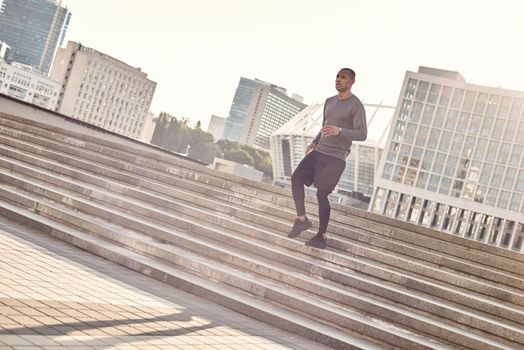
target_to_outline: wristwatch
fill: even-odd
[[[342,131],[343,130],[339,127],[338,126],[339,132],[338,136],[339,135],[340,135]]]

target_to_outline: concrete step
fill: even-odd
[[[54,134],[60,134],[59,138],[65,142],[71,144],[83,143],[88,147],[102,151],[108,150],[112,153],[127,157],[133,162],[133,158],[140,163],[151,165],[159,163],[175,165],[187,174],[186,170],[195,170],[199,179],[212,182],[218,179],[220,184],[224,185],[224,179],[227,189],[233,181],[235,185],[248,186],[252,189],[259,189],[289,198],[289,191],[270,185],[245,179],[227,174],[218,172],[187,161],[178,156],[168,153],[153,146],[131,142],[122,137],[115,141],[115,137],[108,139],[103,134],[99,136],[87,135],[83,132],[67,130],[55,125],[10,115],[5,115],[5,119],[11,121],[20,121],[23,129],[33,131],[38,127],[38,132],[42,131]],[[425,229],[414,225],[353,208],[335,204],[333,209],[342,213],[346,216],[355,216],[360,219],[370,220],[372,222],[386,224],[386,234],[397,228],[417,233],[417,237],[426,236],[419,244],[433,250],[432,240],[436,238],[445,242],[442,252],[452,251],[454,247],[448,245],[452,243],[467,248],[455,255],[462,257],[475,250],[479,250],[484,253],[488,253],[488,256],[472,256],[472,258],[478,258],[477,262],[482,262],[492,254],[509,258],[509,265],[513,261],[524,262],[524,254],[500,248],[479,242],[462,238],[429,229]],[[315,199],[306,197],[306,201],[315,203]],[[293,208],[292,201],[285,200],[289,207]],[[514,273],[511,266],[507,271]],[[89,126],[84,130],[91,131]],[[189,171],[192,177],[193,172]],[[131,148],[133,152],[128,152]]]
[[[502,330],[495,330],[496,327],[490,326],[491,331],[495,334],[503,334],[508,332],[508,329]],[[115,218],[116,214],[112,212],[113,208],[106,208],[101,210],[104,212],[110,213],[110,218]],[[510,336],[509,339],[513,339],[517,338],[522,337],[522,334],[518,335],[520,334],[515,333]],[[68,198],[65,202],[69,203],[73,203],[73,202],[78,200],[79,199],[74,199]],[[218,258],[225,252],[221,252],[216,255],[212,256],[216,259],[220,259]],[[378,314],[384,314],[388,313],[388,311],[383,310],[379,310]],[[85,207],[83,206],[82,206],[77,203],[75,203],[73,207],[77,208],[81,207]],[[408,325],[413,324],[413,320],[411,320],[408,318],[406,322],[408,322]],[[159,236],[156,237],[165,241],[166,237],[164,236],[157,237]],[[58,198],[54,197],[53,199],[63,202],[65,201]],[[179,244],[181,243],[180,237],[175,241]],[[96,195],[90,194],[90,196],[99,198],[99,195]],[[394,319],[399,316],[394,314],[393,314],[392,318]],[[255,268],[255,269],[259,274],[260,272],[260,268]],[[143,222],[142,225],[147,226],[148,224],[147,222]],[[263,248],[260,246],[255,250],[260,250]],[[153,234],[150,228],[149,230],[149,234]],[[92,227],[90,227],[90,231],[94,231]],[[233,254],[233,256],[238,256],[238,254]],[[378,306],[374,306],[375,310]],[[471,314],[467,316],[471,318]],[[39,191],[40,194],[42,194],[42,191]],[[281,275],[282,272],[277,273]],[[423,323],[420,320],[419,321],[419,323]],[[136,215],[132,217],[136,218]],[[123,220],[119,220],[120,223]],[[224,241],[221,238],[220,241]],[[393,312],[389,310],[389,313]],[[196,250],[201,250],[197,248]],[[478,347],[474,347],[472,348],[476,348]],[[484,321],[481,322],[485,322],[485,319]],[[97,216],[99,215],[98,213]]]
[[[24,201],[29,201],[48,217],[53,217],[81,227],[89,226],[89,230],[149,256],[153,255],[169,261],[186,270],[219,282],[236,287],[276,304],[281,303],[287,307],[299,310],[304,314],[336,324],[340,327],[348,328],[354,331],[370,335],[375,338],[406,349],[427,349],[448,348],[449,345],[440,344],[434,340],[425,339],[422,335],[413,334],[413,330],[405,329],[386,321],[365,316],[345,306],[341,308],[318,299],[318,295],[310,296],[288,287],[281,287],[257,274],[243,272],[230,266],[223,266],[214,259],[208,259],[180,248],[181,234],[174,238],[178,246],[137,233],[88,215],[76,213],[61,206],[38,199],[29,195],[22,195]],[[395,310],[390,306],[389,313],[397,313],[397,318],[406,318],[409,325],[416,321],[418,333],[432,330],[448,341],[470,349],[515,349],[511,344],[498,342],[492,339],[474,335],[467,331],[458,330],[445,324],[400,310]],[[237,251],[234,257],[243,261],[240,265],[251,265],[257,263],[247,256],[243,256]],[[173,234],[172,229],[166,228],[166,234]],[[228,249],[223,249],[222,254],[228,254]],[[305,283],[316,283],[312,278]],[[344,290],[339,290],[339,294],[343,294]],[[200,241],[201,246],[206,242]],[[272,269],[269,265],[265,269]],[[322,282],[316,282],[320,286]],[[380,313],[388,313],[384,310]]]
[[[514,260],[502,259],[496,256],[496,261],[491,262],[490,255],[485,253],[477,254],[471,252],[471,249],[460,246],[456,247],[450,245],[448,241],[435,240],[432,238],[422,237],[423,243],[428,244],[428,240],[432,249],[438,247],[440,251],[449,252],[456,248],[459,250],[454,255],[473,257],[476,262],[486,262],[510,272],[515,273],[514,264]],[[345,226],[353,227],[362,231],[367,232],[380,231],[381,237],[383,233],[387,236],[391,234],[391,226],[379,226],[375,223],[371,223],[371,228],[368,220],[355,220],[344,215],[338,215],[334,212],[330,231],[333,231],[338,234],[345,235],[349,238],[353,239],[353,230],[344,229],[339,233],[337,227],[337,220]],[[420,257],[424,257],[431,260],[443,268],[447,268],[445,264],[449,263],[452,268],[462,267],[467,269],[466,273],[470,273],[476,268],[470,264],[461,261],[460,258],[453,257],[449,258],[445,256],[434,256],[433,250],[428,254],[420,249],[406,249],[407,242],[401,246],[395,246],[398,250],[414,252]],[[256,199],[249,202],[248,205],[252,208],[261,209],[266,211],[270,211],[271,214],[275,214],[272,210],[274,206],[260,199],[265,196],[261,196],[259,192]],[[401,229],[400,232],[395,231],[395,234],[400,233],[402,237],[405,241],[418,243],[421,239],[420,235],[413,236],[413,233],[408,231],[404,232]],[[191,190],[208,195],[212,195],[213,189],[206,188],[205,186],[195,189],[193,184],[190,184]],[[169,185],[184,186],[188,187],[188,184],[179,182],[173,183],[173,177],[167,178],[163,177],[154,179],[158,181],[168,181]],[[372,239],[366,238],[362,238],[368,242],[375,242],[392,245],[391,239],[386,237],[387,239],[380,240],[376,238]],[[126,159],[125,154],[120,151],[117,158],[109,159],[105,159],[106,164],[114,164],[115,160]],[[241,194],[230,195],[221,193],[222,197],[235,200],[239,198]],[[72,144],[86,146],[86,143],[78,140],[74,141],[68,138],[68,144]],[[146,160],[138,160],[137,164],[159,164]],[[129,169],[135,173],[139,173],[143,170],[135,167]],[[55,148],[59,148],[66,151],[68,149],[62,145],[54,145]],[[198,179],[204,182],[210,182],[209,179],[200,177]],[[77,149],[72,149],[68,152],[75,154],[79,152]],[[522,279],[517,283],[517,288],[522,288]],[[176,172],[171,168],[166,169],[172,174]],[[289,211],[284,214],[288,217],[293,216]],[[502,274],[490,274],[493,276],[501,276],[505,278]],[[82,157],[89,157],[88,153],[83,153]],[[144,176],[151,175],[146,169]],[[51,144],[44,142],[47,147],[51,148]],[[127,155],[127,158],[132,157],[136,159],[135,155]],[[107,148],[98,150],[101,152],[106,152]],[[276,208],[276,212],[283,212],[280,208]],[[291,205],[288,197],[285,203]],[[128,168],[129,164],[124,164],[123,167]],[[272,201],[280,202],[273,197]],[[186,175],[187,171],[184,170],[181,172]],[[113,149],[109,153],[114,154]],[[259,203],[264,202],[263,207]],[[59,138],[63,141],[64,137]],[[100,157],[97,153],[96,157]]]
[[[330,239],[333,247],[353,253],[356,249],[360,249],[358,256],[374,261],[380,265],[388,264],[390,269],[400,271],[414,273],[413,277],[420,275],[436,280],[488,295],[520,305],[524,305],[524,298],[521,291],[514,290],[510,287],[504,287],[481,280],[477,281],[468,276],[444,271],[438,266],[429,266],[387,253],[378,251],[336,239]],[[286,232],[289,228],[287,224],[273,220],[267,216],[262,216],[211,201],[199,196],[193,196],[189,202],[194,204],[193,200],[201,205],[207,202],[207,208],[214,210],[229,210],[228,214],[233,215],[243,220],[249,220],[254,223],[263,223],[265,229],[274,229],[281,232]],[[121,187],[120,192],[130,196],[132,192],[134,197],[156,205],[169,206],[169,199],[163,199],[157,196],[151,196],[146,193],[139,193],[128,187]],[[11,150],[10,156],[24,160],[48,169],[56,171],[61,167],[56,164],[48,163],[42,159],[37,159],[29,155],[18,154],[16,150]],[[154,188],[158,189],[158,183],[148,183],[146,179],[140,178],[132,181],[132,185],[140,184],[140,187]],[[77,179],[88,180],[89,176],[87,173],[71,173],[71,168],[68,172],[61,172]],[[75,159],[74,165],[81,164],[83,169],[95,170],[97,166],[91,163],[86,163]],[[115,185],[105,183],[104,179],[99,178],[93,181],[104,188],[111,188]],[[512,278],[506,274],[502,274],[502,279],[513,281],[519,286],[522,280]],[[186,192],[180,192],[178,198],[192,196]],[[347,259],[340,262],[344,266],[348,264]],[[101,175],[107,175],[109,169],[104,170]],[[229,228],[235,228],[230,225],[238,225],[238,223],[229,223]],[[181,210],[180,206],[176,206],[171,209]],[[63,162],[67,162],[67,158],[61,158]],[[61,182],[60,177],[54,182]],[[161,190],[168,190],[168,188],[161,188]],[[226,224],[223,220],[221,224]]]
[[[254,297],[249,294],[182,270],[173,264],[146,256],[117,245],[109,241],[70,227],[27,210],[22,209],[7,202],[0,200],[0,214],[17,222],[34,228],[83,249],[181,289],[192,294],[200,296],[236,311],[293,333],[329,346],[335,349],[369,350],[402,349],[386,343],[344,330],[339,329],[310,319]],[[38,206],[37,202],[33,202],[34,206]]]

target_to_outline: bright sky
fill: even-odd
[[[205,130],[212,113],[227,118],[239,77],[258,78],[286,88],[288,92],[302,94],[305,103],[312,104],[335,94],[334,80],[337,69],[348,66],[356,71],[358,79],[352,91],[364,101],[396,104],[405,72],[417,70],[419,65],[458,71],[471,83],[524,91],[524,1],[514,0],[286,0],[62,0],[73,11],[67,39],[79,42],[143,70],[158,84],[151,108],[155,114],[165,111],[178,117],[187,117],[194,123],[200,119]]]

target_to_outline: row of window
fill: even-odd
[[[386,189],[378,187],[371,205],[371,211],[394,218],[449,233],[518,251],[524,251],[524,223],[505,219],[457,207]]]
[[[447,107],[465,112],[469,112],[512,119],[517,119],[524,114],[524,97],[516,97],[478,91],[462,89],[410,78],[404,93],[404,97],[412,100],[432,104],[436,106]]]
[[[484,137],[496,140],[524,143],[524,138],[520,137],[524,131],[524,120],[512,120],[498,117],[484,116],[456,110],[448,110],[441,108],[435,109],[433,106],[416,103],[411,110],[410,101],[404,101],[396,124],[394,138],[399,139],[404,133],[408,136],[414,137],[421,134],[420,138],[435,132],[454,132],[458,134]]]

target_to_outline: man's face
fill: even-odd
[[[345,92],[349,90],[354,83],[354,81],[351,76],[349,72],[345,70],[342,70],[337,73],[336,80],[336,90],[339,92]]]

